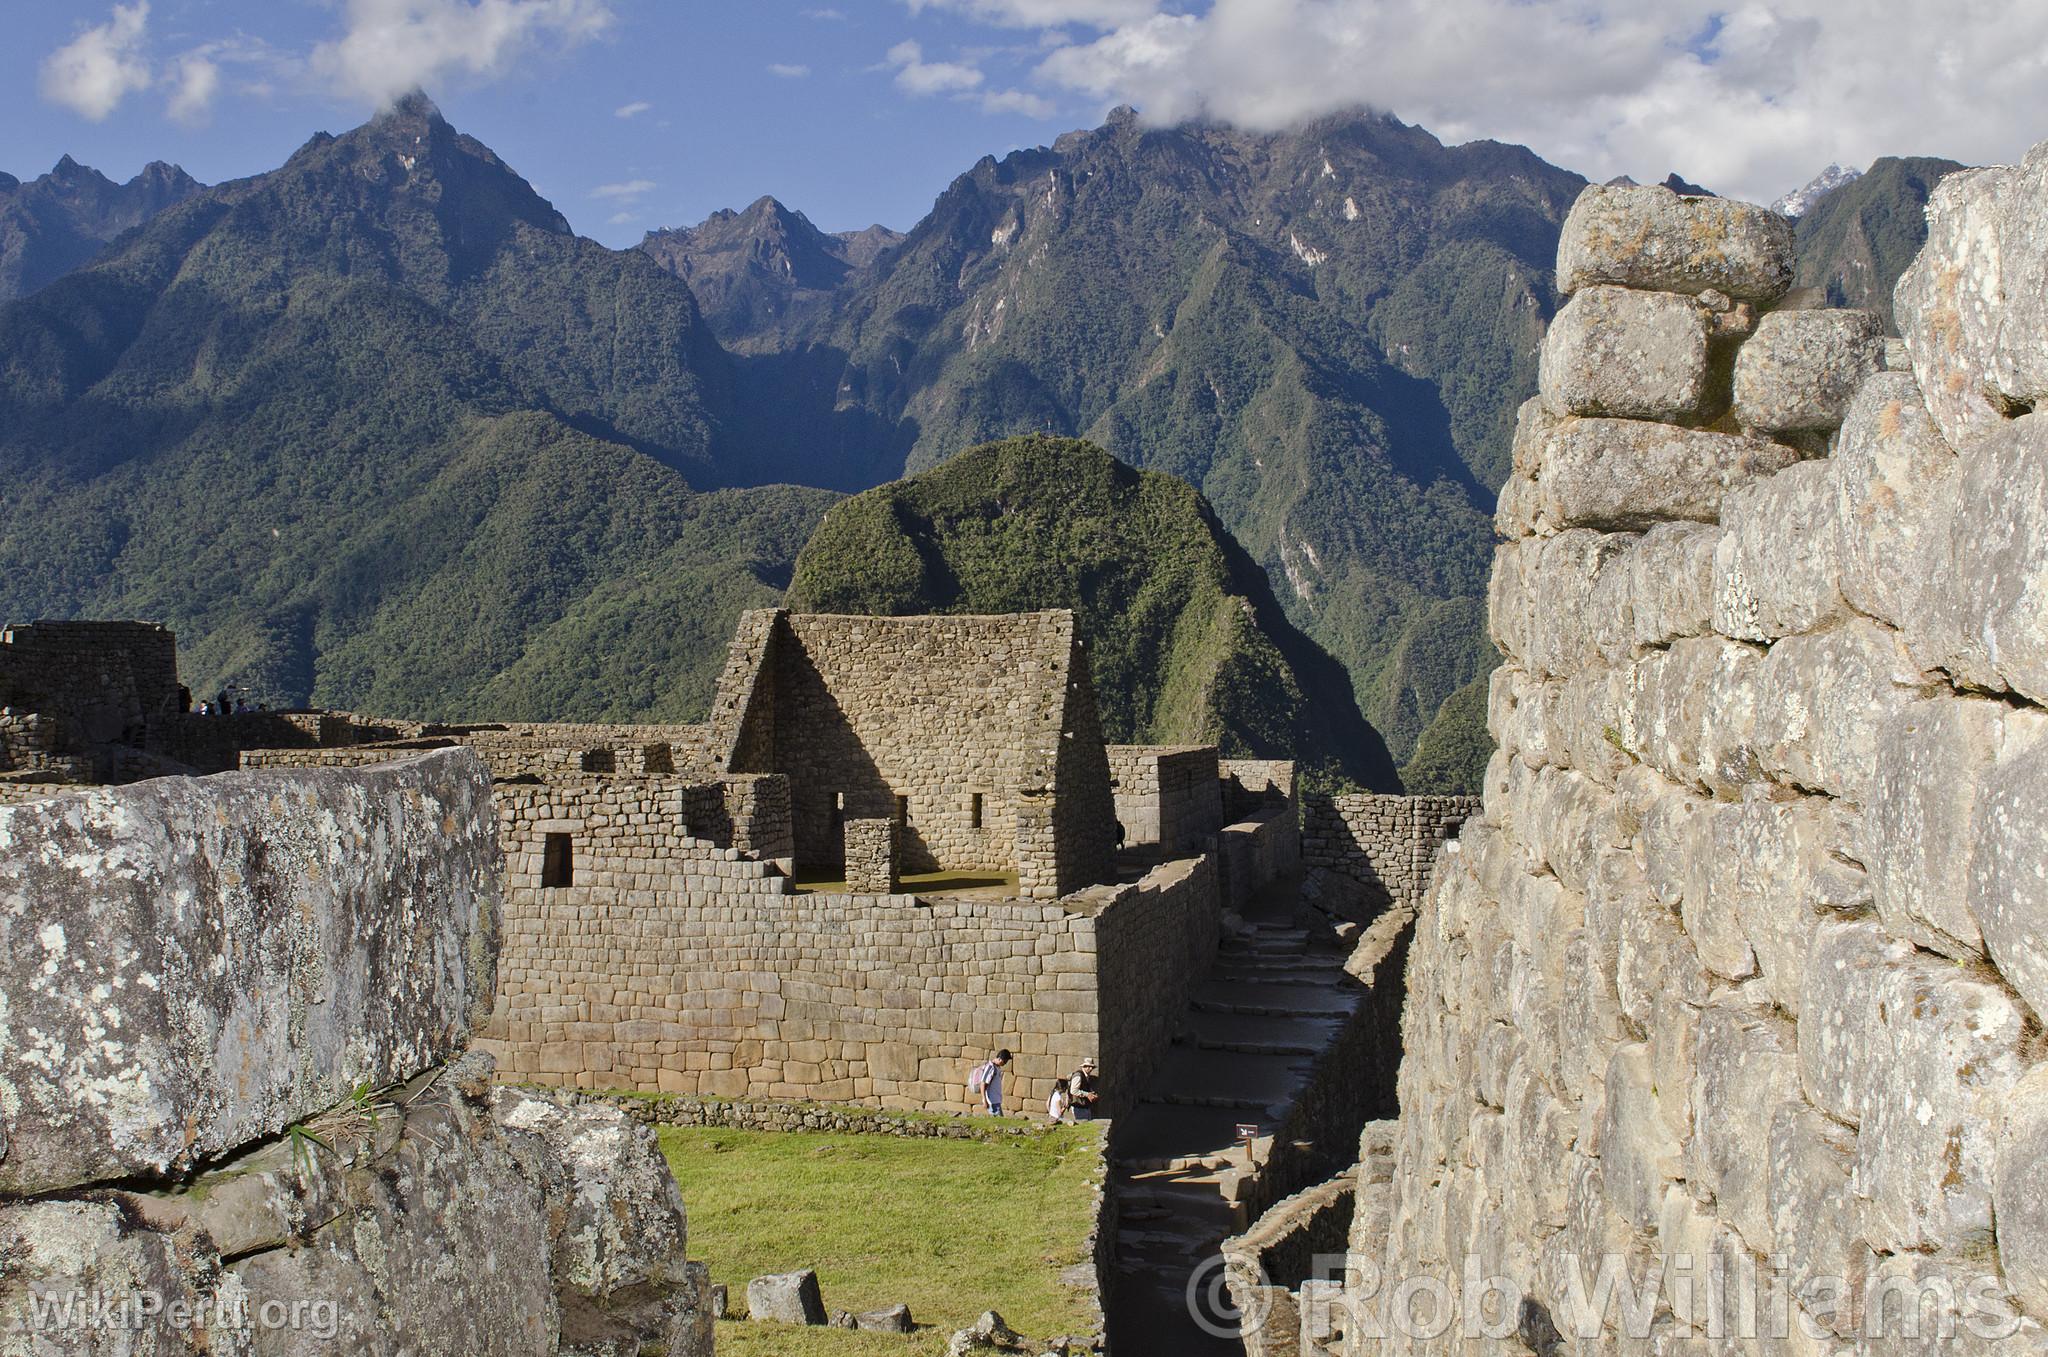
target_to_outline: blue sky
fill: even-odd
[[[951,178],[985,155],[1044,143],[1126,101],[1157,122],[1207,116],[1263,129],[1366,102],[1457,142],[1482,136],[1517,142],[1590,177],[1683,175],[1717,190],[1768,202],[1833,162],[1860,167],[1881,154],[1939,154],[1974,163],[2014,160],[2048,134],[2048,4],[2038,0],[1188,0],[65,0],[0,0],[0,168],[29,178],[66,153],[122,178],[152,158],[175,161],[206,182],[272,169],[315,130],[345,130],[412,82],[426,88],[456,125],[489,143],[587,234],[623,246],[651,226],[689,224],[771,192],[828,229],[912,225]]]
[[[912,225],[952,177],[986,154],[1048,142],[1065,128],[1093,124],[1102,110],[1094,96],[1056,92],[984,107],[1009,74],[1039,54],[1036,35],[993,29],[938,10],[914,14],[898,4],[762,0],[746,3],[611,0],[609,25],[587,37],[542,32],[497,69],[477,74],[453,65],[426,87],[453,125],[483,140],[550,198],[579,231],[613,244],[630,244],[651,226],[695,223],[718,207],[741,207],[766,192],[784,199],[827,229]],[[339,131],[363,121],[373,103],[293,65],[345,30],[345,10],[307,1],[153,0],[145,22],[145,61],[163,68],[98,121],[44,93],[38,68],[50,54],[112,16],[112,5],[45,6],[2,0],[8,10],[9,39],[0,54],[0,167],[24,179],[44,172],[64,153],[123,180],[151,159],[169,159],[208,183],[274,168],[316,130]],[[230,41],[245,45],[213,59],[219,84],[203,115],[170,116],[181,52]],[[974,90],[917,94],[900,87],[905,42],[919,43],[922,68],[938,68],[966,52],[983,76]]]

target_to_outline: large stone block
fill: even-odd
[[[8,1149],[0,1164],[0,1189],[25,1193],[111,1178],[181,1172],[335,1104],[359,1083],[381,1088],[418,1073],[459,1047],[494,995],[500,854],[488,772],[472,752],[452,749],[370,768],[233,774],[203,780],[165,779],[0,809],[0,949],[15,960],[0,976],[0,1107]]]
[[[1769,1253],[1773,1240],[1768,1179],[1756,1169],[1769,1161],[1773,1109],[1800,1096],[1796,1037],[1791,1024],[1764,1013],[1714,1003],[1701,1011],[1691,1099],[1695,1127],[1687,1147],[1688,1181],[1712,1193],[1718,1215],[1736,1229],[1758,1253]]]
[[[1841,539],[1836,526],[1837,507],[1831,460],[1801,463],[1731,491],[1722,506],[1722,533],[1714,559],[1713,627],[1723,635],[1742,640],[1766,641],[1815,628],[1844,610],[1839,588]]]
[[[1796,1294],[1809,1294],[1827,1278],[1854,1296],[1867,1276],[1874,1254],[1863,1240],[1859,1202],[1849,1187],[1855,1152],[1855,1134],[1797,1102],[1788,1101],[1763,1114],[1768,1118],[1769,1149],[1758,1176],[1769,1203],[1772,1232],[1768,1252],[1783,1269],[1784,1280]],[[1830,1315],[1841,1332],[1854,1332],[1854,1309]]]
[[[1784,468],[1800,458],[1797,451],[1783,444],[1638,420],[1583,418],[1543,422],[1535,457],[1537,520],[1554,529],[1586,527],[1610,531],[1641,531],[1667,520],[1717,522],[1724,498],[1732,487]]]
[[[1950,527],[1949,557],[1953,571],[1945,580],[1954,631],[1960,634],[1959,677],[1981,686],[2012,689],[2038,702],[2048,701],[2048,413],[2020,420],[1983,439],[1962,456],[1960,481]]]
[[[1875,989],[1875,1062],[1859,1133],[1854,1187],[1870,1201],[1869,1240],[1881,1252],[1927,1249],[1966,1250],[1991,1244],[1992,1190],[1999,1110],[2023,1069],[2021,1045],[2028,1026],[2023,1012],[2002,987],[1973,978],[1951,965],[1917,954],[1880,972]]]
[[[1999,1254],[2007,1282],[2024,1307],[2035,1315],[2048,1315],[2048,1172],[2043,1171],[2048,1164],[2048,1065],[2033,1069],[2013,1087],[2006,1101],[1998,1141],[1994,1198]]]
[[[1973,811],[1974,826],[1968,862],[1965,908],[1980,926],[1986,948],[1997,967],[2042,1021],[2048,1022],[2048,717],[2033,711],[2014,711],[2003,719],[1996,763],[1984,781]]]
[[[1916,698],[1941,687],[1921,671],[1893,630],[1857,617],[1824,632],[1785,638],[1772,646],[1762,665],[1755,734],[1756,754],[1762,769],[1797,785],[1866,804],[1875,783],[1878,732],[1885,720]]]
[[[1609,734],[1622,748],[1674,782],[1732,796],[1755,778],[1764,658],[1752,647],[1712,636],[1682,639],[1665,651],[1649,651],[1617,676],[1617,694]]]
[[[1682,196],[1660,186],[1590,186],[1571,208],[1561,233],[1557,266],[1558,286],[1567,293],[1602,282],[1643,289],[1697,294],[1714,289],[1738,299],[1770,301],[1783,294],[1792,282],[1793,234],[1789,221],[1764,208],[1723,198]]]
[[[1775,433],[1826,431],[1838,428],[1860,383],[1884,367],[1883,321],[1874,312],[1859,310],[1776,311],[1761,318],[1754,334],[1739,350],[1734,375],[1734,414],[1741,427]]]
[[[1556,415],[1682,420],[1698,413],[1705,394],[1708,368],[1708,311],[1694,298],[1673,293],[1633,291],[1613,286],[1591,286],[1577,293],[1553,320],[1542,349],[1538,387],[1549,410]]]
[[[1833,457],[1842,595],[1856,610],[1899,627],[1909,648],[1926,668],[1942,665],[1955,649],[1954,623],[1942,585],[1950,571],[1950,518],[1954,511],[1960,465],[1936,428],[1909,373],[1889,372],[1870,377],[1860,388],[1845,417]]]
[[[1960,959],[1983,955],[1982,932],[1968,899],[1976,844],[1979,798],[2003,738],[2007,709],[2002,703],[1968,698],[1937,698],[1909,704],[1886,719],[1879,733],[1875,795],[1869,810],[1869,864],[1875,905],[1890,931],[1930,950]],[[2005,904],[2003,882],[1991,906],[1996,910]],[[2006,864],[1986,865],[1990,872],[2002,874]],[[2031,827],[2037,839],[2043,827]]]
[[[1936,187],[1927,206],[1928,242],[1897,283],[1894,309],[1917,377],[1943,435],[1959,450],[1998,430],[2010,414],[2031,408],[2048,390],[2048,230],[2042,226],[2048,201],[2048,146],[2036,146],[2018,167],[1997,167],[1951,174]]]
[[[1799,1008],[1798,1039],[1802,1083],[1809,1101],[1832,1117],[1853,1126],[1869,1115],[1871,1090],[1875,1088],[1882,1057],[1876,1011],[1877,985],[1887,971],[1912,955],[1912,949],[1871,920],[1821,922],[1813,935]]]

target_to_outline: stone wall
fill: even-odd
[[[899,618],[794,615],[770,610],[742,617],[708,724],[712,759],[728,772],[782,773],[790,778],[796,857],[804,866],[840,866],[845,859],[844,826],[850,820],[890,816],[900,822],[903,870],[1016,873],[1026,895],[1047,900],[1107,877],[1113,848],[1108,774],[1086,665],[1069,613]]]
[[[1465,820],[1479,812],[1481,799],[1474,797],[1345,794],[1306,796],[1302,837],[1303,866],[1351,879],[1376,898],[1382,895],[1399,907],[1411,908],[1419,904],[1442,842],[1454,836]]]
[[[848,821],[845,827],[845,882],[851,894],[889,894],[895,892],[900,884],[898,868],[898,846],[899,826],[891,817]]]
[[[683,1204],[652,1136],[619,1112],[493,1087],[489,1059],[461,1049],[493,986],[499,861],[485,769],[472,755],[447,751],[367,770],[266,772],[84,791],[0,811],[0,1049],[0,1348],[19,1353],[425,1351],[512,1357],[552,1351],[628,1351],[706,1357],[712,1352],[706,1278],[686,1261]]]
[[[1541,398],[1523,412],[1489,606],[1504,664],[1492,684],[1486,801],[1427,895],[1411,965],[1391,1206],[1359,1216],[1357,1308],[1371,1315],[1401,1278],[1502,1277],[1517,1294],[1504,1335],[1475,1346],[1497,1352],[2048,1353],[2048,927],[2048,416],[2030,413],[2047,390],[2048,146],[2019,166],[1954,175],[1932,197],[1930,242],[1897,289],[1905,366],[1894,368],[1865,316],[1769,309],[1791,280],[1790,228],[1761,209],[1647,189],[1588,189],[1564,226],[1558,282],[1574,295],[1545,344]],[[1465,1351],[1458,1334],[1369,1339],[1360,1323],[1352,1352]],[[1648,1290],[1641,1311],[1591,1300],[1602,1268]]]
[[[1217,752],[1213,746],[1110,746],[1107,750],[1117,821],[1122,825],[1125,844],[1158,844],[1171,853],[1201,848],[1205,839],[1224,823],[1223,794]]]
[[[966,1074],[998,1046],[1017,1052],[1008,1083],[1013,1105],[1039,1104],[1084,1055],[1103,1060],[1107,1101],[1114,1105],[1120,1077],[1131,1094],[1162,1054],[1194,978],[1206,973],[1220,918],[1214,861],[1207,856],[1166,865],[1136,884],[1095,889],[1060,903],[901,894],[794,894],[776,867],[694,836],[673,807],[689,785],[674,779],[590,779],[573,785],[498,784],[507,871],[499,994],[482,1042],[509,1078],[561,1085],[753,1099],[859,1100],[890,1108],[954,1111],[967,1107]]]
[[[0,629],[0,772],[16,769],[59,771],[72,781],[106,780],[114,775],[107,746],[140,744],[147,720],[177,712],[179,701],[174,635],[158,625],[132,622],[43,621]]]
[[[1301,835],[1299,813],[1292,803],[1266,807],[1256,817],[1225,826],[1215,836],[1223,902],[1227,908],[1243,910],[1268,883],[1294,879],[1301,868]]]

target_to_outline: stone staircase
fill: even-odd
[[[1360,1001],[1362,988],[1344,972],[1345,953],[1293,925],[1295,886],[1290,880],[1254,904],[1242,931],[1224,942],[1211,975],[1196,991],[1170,1054],[1138,1108],[1121,1120],[1116,1130],[1113,1181],[1121,1203],[1117,1264],[1111,1299],[1111,1342],[1117,1357],[1195,1357],[1201,1354],[1243,1354],[1237,1339],[1208,1334],[1189,1311],[1190,1280],[1200,1283],[1196,1302],[1211,1316],[1225,1303],[1218,1245],[1249,1225],[1249,1202],[1256,1188],[1251,1156],[1237,1138],[1239,1124],[1253,1124],[1270,1137],[1304,1088],[1318,1055],[1333,1041]]]

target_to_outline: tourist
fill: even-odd
[[[970,1077],[969,1086],[971,1094],[980,1098],[989,1114],[1000,1117],[1003,1113],[1002,1097],[1003,1070],[1013,1057],[1009,1049],[1001,1049],[988,1061],[977,1067]]]
[[[218,693],[214,706],[214,714],[218,716],[226,716],[232,714],[232,704],[227,690],[223,689]]]
[[[1057,1125],[1065,1121],[1071,1106],[1071,1097],[1067,1083],[1063,1081],[1056,1081],[1048,1101],[1047,1112],[1050,1124]]]
[[[1093,1057],[1085,1058],[1077,1069],[1066,1083],[1075,1121],[1091,1121],[1095,1118],[1098,1095],[1096,1087],[1097,1063]]]

